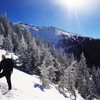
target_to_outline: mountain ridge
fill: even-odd
[[[42,26],[30,24],[28,24],[24,22],[17,22],[19,23],[14,23],[16,24],[25,25],[26,26],[40,28],[38,27],[43,28],[43,27],[46,28],[52,28],[57,29],[70,34],[71,32],[71,34],[83,37],[87,37],[92,39],[96,39],[96,38],[88,36],[82,35],[78,33],[65,30],[61,28],[59,28],[55,26]]]
[[[78,41],[81,42],[81,38],[83,40],[86,38],[90,39],[90,40],[94,38],[92,38],[83,36],[75,33],[67,32],[61,29],[51,26],[47,27],[49,26],[45,27],[47,26],[34,26],[30,25],[23,23],[25,24],[22,23],[20,23],[16,25],[19,25],[23,30],[23,28],[28,30],[29,32],[33,34],[33,36],[37,36],[43,38],[45,41],[55,45],[59,45],[62,40],[63,42],[63,39],[65,39],[71,42],[74,41],[74,42]],[[62,45],[61,43],[60,47]],[[67,43],[66,46],[68,46]]]
[[[34,27],[42,29],[43,28],[49,28],[47,29],[51,28],[63,31],[63,32],[75,35],[77,36],[86,37],[93,39],[95,38],[91,37],[79,34],[74,32],[66,31],[63,29],[59,28],[55,26],[42,26],[29,24],[22,22],[17,22],[19,23],[14,23],[16,24],[23,25],[34,28]]]

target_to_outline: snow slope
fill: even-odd
[[[41,84],[39,77],[35,75],[29,75],[16,69],[14,69],[12,76],[12,81],[13,89],[7,92],[7,88],[8,89],[5,77],[1,78],[0,81],[0,100],[71,100],[70,96],[69,98],[69,94],[68,92],[67,95],[68,97],[66,98],[61,94],[59,92],[55,87],[54,84],[53,86],[52,84],[50,89],[44,89],[42,85]],[[77,100],[83,100],[79,94],[77,92]],[[4,50],[0,50],[0,57],[3,54],[5,54],[5,51]]]
[[[3,95],[7,90],[7,86],[6,79],[4,78],[0,79],[0,100],[72,100],[68,97],[69,98],[66,98],[61,94],[57,91],[55,87],[51,85],[51,88],[49,89],[44,89],[41,84],[38,76],[33,75],[33,76],[27,74],[16,69],[14,69],[14,71],[12,75],[12,77],[13,89],[10,91],[6,93],[8,94]],[[84,100],[79,96],[77,97],[80,98],[76,100]],[[68,95],[69,97],[69,94]]]
[[[10,100],[47,100],[47,99],[49,100],[49,98],[53,100],[55,98],[57,100],[65,100],[65,98],[61,95],[59,93],[56,89],[53,88],[49,90],[43,90],[39,88],[39,86],[42,87],[42,85],[41,85],[38,77],[36,76],[31,76],[19,71],[15,69],[14,70],[12,77],[13,89],[14,90],[12,90],[5,95],[1,95],[8,90],[7,89],[5,78],[0,79],[0,89],[1,93],[0,100],[6,100],[6,99],[8,100],[10,97]],[[37,85],[37,87],[36,88],[33,86]],[[2,88],[3,87],[5,88]]]

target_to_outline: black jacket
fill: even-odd
[[[12,59],[8,58],[4,59],[3,59],[0,64],[1,69],[0,67],[1,71],[3,68],[3,72],[6,73],[12,73],[14,65],[14,61]]]

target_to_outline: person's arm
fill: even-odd
[[[2,60],[0,63],[0,72],[2,72],[2,68],[3,64],[2,66]]]
[[[0,63],[0,67],[1,71],[5,69],[5,60],[2,60]]]

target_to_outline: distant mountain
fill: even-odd
[[[31,33],[32,33],[34,37],[40,37],[45,41],[51,44],[56,46],[57,47],[61,47],[65,49],[66,50],[67,50],[76,46],[83,43],[88,40],[91,40],[92,38],[87,37],[79,35],[80,34],[70,33],[72,32],[67,32],[61,29],[59,29],[55,27],[48,27],[44,26],[46,27],[38,26],[34,26],[23,23],[20,23],[16,25],[20,25],[18,26],[22,28],[20,29],[26,29]]]
[[[84,36],[77,34],[69,32],[67,32],[61,29],[59,29],[55,27],[48,27],[38,26],[34,26],[23,23],[19,23],[18,25],[20,25],[18,26],[22,28],[20,29],[26,29],[35,37],[40,37],[45,41],[59,48],[60,48],[60,47],[64,49],[64,51],[68,53],[69,52],[75,53],[74,54],[78,60],[82,52],[84,53],[87,60],[87,63],[89,66],[94,65],[99,66],[100,64],[100,39],[96,39],[89,37]]]

